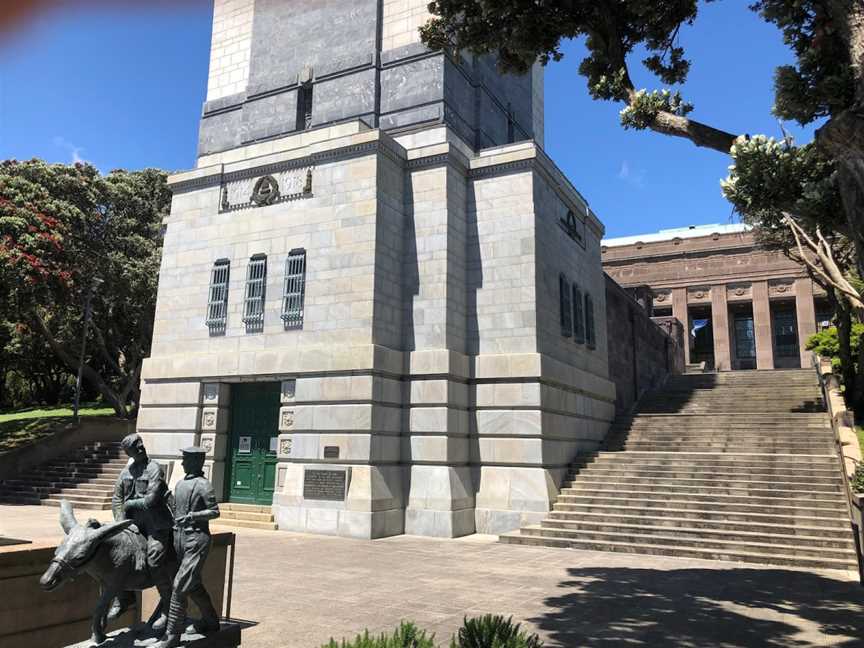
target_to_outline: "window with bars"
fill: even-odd
[[[227,317],[228,286],[230,270],[230,261],[226,259],[219,259],[214,263],[211,273],[206,323],[211,335],[224,335],[226,329]]]
[[[312,122],[313,94],[313,85],[310,83],[301,85],[298,89],[297,100],[296,130],[307,130],[311,128]]]
[[[593,300],[590,294],[586,293],[584,298],[585,310],[585,318],[586,340],[587,346],[592,349],[596,348],[596,333],[594,315]]]
[[[304,312],[305,281],[306,265],[306,253],[305,249],[300,248],[291,250],[286,260],[281,316],[285,330],[302,328]]]
[[[562,336],[567,337],[572,337],[572,317],[571,296],[570,283],[563,274],[559,274],[559,304],[561,332]]]
[[[580,288],[574,283],[572,289],[573,314],[574,326],[574,342],[581,344],[585,344],[585,316],[583,306],[583,297]]]
[[[247,333],[263,331],[266,279],[266,254],[257,254],[251,257],[247,267],[246,286],[244,305],[244,314],[242,320],[246,326]]]

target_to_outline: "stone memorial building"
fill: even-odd
[[[423,48],[416,29],[428,18],[425,0],[215,0],[208,90],[201,123],[196,168],[172,176],[173,203],[166,225],[151,357],[145,362],[138,428],[153,457],[167,461],[193,442],[207,449],[207,473],[223,501],[271,505],[280,529],[370,538],[405,533],[438,536],[501,532],[544,517],[576,452],[597,447],[614,415],[615,388],[609,379],[604,283],[600,249],[603,227],[583,198],[543,151],[543,79],[540,67],[524,77],[500,75],[491,58],[450,58]]]
[[[685,345],[685,362],[693,364],[703,362],[710,368],[718,370],[792,368],[809,367],[809,353],[804,347],[806,339],[831,319],[831,310],[822,290],[808,278],[805,268],[777,251],[765,251],[756,245],[754,234],[741,224],[695,226],[661,231],[653,234],[607,239],[602,242],[602,258],[605,271],[624,288],[650,287],[654,316],[674,316],[684,324],[690,343]]]

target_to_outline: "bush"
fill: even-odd
[[[322,648],[435,648],[434,635],[427,637],[426,632],[418,629],[412,622],[402,622],[392,635],[388,636],[383,633],[377,637],[370,637],[367,629],[363,635],[359,635],[350,643],[343,639],[339,645],[333,638]]]
[[[451,642],[451,648],[542,648],[543,644],[535,633],[530,635],[520,630],[520,624],[513,624],[512,617],[506,619],[499,615],[483,615],[485,616],[469,619],[465,617],[463,625]]]
[[[836,373],[840,371],[839,344],[836,327],[830,327],[811,336],[806,342],[805,349],[815,351],[818,355],[832,359],[832,370]],[[857,357],[858,350],[861,339],[864,334],[864,324],[860,323],[853,323],[850,339],[853,359]]]
[[[852,478],[851,485],[853,492],[864,494],[864,464],[859,464],[856,469],[856,471]]]

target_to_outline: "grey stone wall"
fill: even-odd
[[[348,3],[337,0],[254,0],[254,6],[236,14],[229,30],[214,31],[214,48],[221,56],[211,59],[211,96],[204,106],[199,135],[199,155],[206,155],[293,132],[305,126],[297,122],[297,96],[299,84],[310,83],[313,91],[312,127],[317,127],[359,118],[372,127],[391,129],[445,122],[474,147],[489,147],[535,137],[535,126],[542,123],[535,113],[542,110],[542,72],[520,76],[499,74],[493,58],[466,56],[456,61],[426,50],[412,26],[407,44],[391,46],[404,39],[390,37],[401,21],[393,13],[394,7],[379,7],[384,0],[356,0]],[[230,29],[245,35],[242,44],[229,39]],[[422,2],[411,2],[412,10],[426,11]],[[237,68],[234,59],[247,61],[242,69]]]
[[[676,318],[658,318],[654,321],[644,307],[607,275],[605,281],[606,309],[605,313],[607,334],[609,338],[609,376],[616,386],[615,414],[628,413],[646,391],[660,387],[669,375],[682,373],[684,368],[683,328]]]

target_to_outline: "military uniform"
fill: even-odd
[[[188,599],[192,599],[202,614],[202,618],[193,624],[197,632],[206,633],[219,629],[219,617],[203,584],[201,576],[211,543],[209,520],[220,516],[212,484],[199,472],[192,472],[176,485],[174,496],[174,546],[179,563],[179,567],[174,580],[165,640],[155,648],[173,648],[179,644],[185,622]],[[188,458],[196,458],[199,467],[203,464],[204,452],[200,447],[183,448],[185,466]]]
[[[158,463],[149,459],[145,464],[141,462],[130,462],[123,470],[116,483],[112,501],[112,509],[115,520],[131,519],[147,540],[147,564],[150,569],[155,569],[164,564],[167,550],[170,542],[170,535],[173,519],[167,504],[168,489]]]

